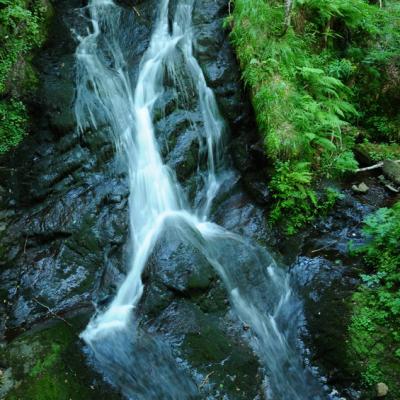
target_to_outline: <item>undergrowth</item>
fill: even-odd
[[[389,91],[386,78],[391,70],[395,57],[400,57],[400,51],[396,46],[398,22],[394,22],[393,12],[400,17],[398,5],[390,3],[383,9],[364,0],[297,0],[294,4],[291,17],[291,24],[286,30],[284,0],[234,0],[232,12],[225,24],[231,28],[231,36],[243,74],[243,79],[250,92],[259,128],[262,134],[266,153],[276,167],[270,187],[277,203],[273,206],[272,221],[285,220],[287,233],[294,233],[299,227],[313,219],[324,201],[325,196],[316,196],[315,187],[322,178],[337,178],[356,169],[358,165],[353,154],[353,148],[360,135],[358,127],[364,118],[373,138],[384,135],[387,140],[395,136],[390,108],[377,114],[377,105],[371,99],[378,92]],[[371,81],[374,75],[373,92],[365,85],[365,80]],[[384,125],[378,133],[371,123]],[[379,50],[384,44],[387,49],[379,56]],[[392,96],[398,96],[397,91],[393,90]]]
[[[27,119],[26,109],[23,102],[12,99],[7,101],[1,100],[0,103],[0,154],[5,152],[17,145],[22,140],[26,133]]]
[[[28,117],[24,101],[33,91],[37,83],[36,76],[31,64],[32,50],[41,46],[45,39],[47,20],[49,13],[49,5],[41,0],[30,1],[26,0],[0,0],[0,154],[5,152],[19,143],[26,134]]]
[[[390,398],[396,399],[400,398],[400,329],[400,202],[390,209],[384,208],[379,210],[365,221],[364,233],[367,243],[356,252],[364,257],[366,268],[365,274],[361,275],[363,283],[353,297],[353,315],[349,331],[349,358],[360,373],[366,386],[371,387],[379,382],[385,382],[389,386]]]

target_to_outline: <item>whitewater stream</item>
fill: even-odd
[[[90,125],[94,132],[98,126],[106,124],[109,128],[119,156],[128,173],[129,195],[129,259],[126,276],[112,301],[105,308],[100,306],[81,336],[87,344],[106,378],[130,399],[180,399],[203,398],[198,387],[176,362],[167,344],[155,336],[143,338],[138,323],[138,306],[144,290],[142,275],[158,241],[170,234],[201,252],[218,273],[225,285],[232,306],[240,320],[251,329],[250,344],[265,369],[265,395],[267,399],[304,400],[327,398],[309,368],[304,366],[298,343],[298,327],[302,317],[301,304],[291,288],[288,274],[276,264],[266,249],[215,224],[210,218],[213,202],[226,178],[231,172],[224,155],[227,131],[213,92],[207,85],[205,77],[193,51],[195,39],[193,34],[192,15],[195,0],[179,0],[173,8],[167,0],[160,0],[158,13],[149,45],[141,61],[137,78],[134,83],[128,70],[120,37],[120,8],[110,0],[92,0],[83,11],[89,20],[89,29],[78,37],[79,43],[76,54],[77,64],[77,94],[75,111],[79,129],[83,131]],[[184,110],[187,102],[195,100],[201,112],[202,124],[199,128],[193,121],[199,144],[198,183],[194,202],[188,199],[173,170],[167,166],[160,153],[154,121],[154,108],[164,93],[166,80],[174,83],[177,104]],[[138,349],[144,347],[147,355],[138,357]],[[149,364],[154,372],[153,378],[146,373]]]

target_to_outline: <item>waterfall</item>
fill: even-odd
[[[117,150],[128,172],[130,194],[129,201],[129,220],[132,255],[129,261],[128,272],[114,299],[106,309],[97,312],[81,335],[112,382],[121,388],[125,395],[137,399],[186,399],[195,397],[198,390],[193,383],[179,372],[168,349],[156,340],[145,344],[157,354],[157,361],[149,354],[148,359],[140,360],[134,355],[140,334],[136,322],[135,310],[143,292],[142,273],[160,235],[167,229],[174,229],[181,240],[197,248],[217,271],[224,283],[229,294],[231,303],[239,318],[252,328],[251,344],[266,369],[270,388],[269,399],[299,400],[320,399],[320,390],[309,370],[303,366],[300,354],[296,347],[298,320],[301,314],[301,304],[291,290],[288,275],[278,267],[265,249],[215,224],[209,219],[210,209],[225,176],[224,150],[225,124],[219,112],[214,94],[208,86],[201,68],[193,53],[193,38],[192,16],[194,0],[178,0],[174,17],[170,18],[169,0],[160,0],[158,14],[148,48],[142,58],[136,84],[132,83],[118,38],[120,8],[110,0],[91,0],[85,11],[90,17],[91,26],[87,33],[78,37],[77,60],[77,97],[75,107],[78,128],[83,131],[89,125],[96,129],[104,120],[109,127]],[[164,93],[164,80],[167,73],[174,80],[178,91],[188,80],[194,89],[201,113],[203,126],[197,130],[200,150],[207,159],[206,169],[201,173],[202,183],[199,194],[202,200],[197,206],[190,205],[173,171],[163,162],[155,135],[153,112],[155,105]],[[155,382],[147,376],[151,362],[160,365]]]

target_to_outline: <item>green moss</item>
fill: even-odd
[[[230,398],[247,400],[256,397],[259,385],[261,385],[261,377],[258,373],[259,364],[255,356],[249,347],[228,334],[218,323],[218,320],[212,312],[206,316],[200,312],[197,308],[192,305],[187,305],[191,308],[191,312],[196,319],[196,325],[200,328],[195,332],[191,332],[187,333],[181,347],[185,357],[196,370],[208,378],[205,380],[212,385],[209,395],[214,398]]]
[[[80,396],[79,391],[78,392],[71,390],[71,384],[69,384],[68,380],[56,375],[46,374],[42,374],[35,382],[27,386],[23,391],[23,393],[8,396],[10,400],[24,399],[47,400],[68,400],[72,398],[81,399],[88,398],[86,397],[75,397],[78,395]],[[83,392],[81,396],[85,396],[85,392]]]
[[[99,398],[99,393],[104,393],[110,400],[118,398],[101,382],[93,385],[98,377],[87,367],[85,359],[80,347],[77,334],[84,326],[86,319],[78,317],[70,321],[72,327],[61,321],[55,321],[49,325],[37,328],[18,337],[0,351],[3,366],[11,369],[13,384],[11,389],[5,396],[5,400],[75,400]]]
[[[47,400],[77,398],[76,394],[82,391],[82,394],[88,391],[86,388],[79,387],[75,379],[68,379],[70,373],[69,366],[64,358],[73,344],[75,337],[70,327],[62,323],[57,323],[55,326],[33,333],[24,334],[12,343],[9,350],[5,355],[8,364],[12,368],[14,379],[21,382],[7,395],[6,399],[12,400],[21,399],[28,399]]]
[[[42,360],[38,360],[32,369],[29,374],[31,377],[35,377],[44,372],[51,367],[56,364],[57,360],[59,359],[61,350],[61,346],[60,345],[55,343],[51,345],[51,348],[49,352]]]

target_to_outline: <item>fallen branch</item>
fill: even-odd
[[[391,191],[395,193],[399,193],[399,190],[398,190],[391,185],[389,184],[385,184],[385,187],[389,189]]]
[[[68,326],[73,327],[69,322],[62,317],[58,315],[46,305],[42,303],[38,300],[35,298],[33,298],[33,302],[34,301],[41,306],[47,310],[49,314],[50,314],[54,317],[62,321],[68,325]]]
[[[325,246],[311,251],[311,253],[316,253],[327,249],[332,245],[330,244]]]
[[[28,238],[27,236],[25,239],[23,252],[24,256],[26,253],[26,249]]]
[[[360,168],[355,171],[356,173],[361,172],[369,171],[372,170],[380,168],[385,164],[382,162],[380,162],[378,163],[368,167]],[[400,160],[394,160],[394,162],[399,163],[400,163]]]
[[[140,13],[135,6],[133,6],[133,9],[140,18],[141,15]]]
[[[209,379],[209,377],[215,372],[213,371],[208,374],[206,376],[202,382],[199,386],[199,390],[200,389],[208,383]]]

